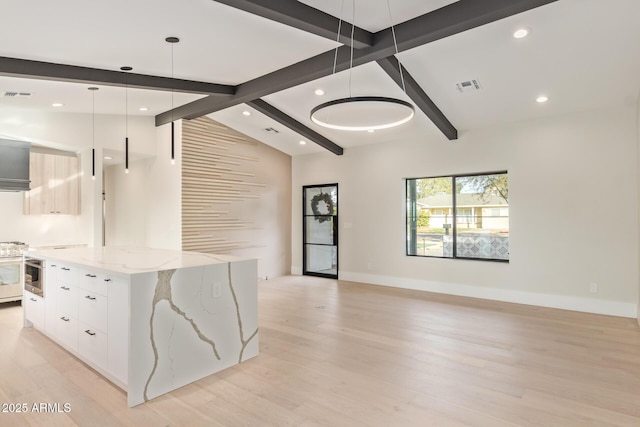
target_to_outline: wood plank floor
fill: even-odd
[[[26,403],[31,411],[33,403],[60,403],[60,413],[0,413],[0,426],[458,426],[640,426],[640,329],[635,320],[549,309],[305,277],[287,277],[259,282],[260,356],[135,408],[127,408],[125,394],[38,332],[21,328],[21,306],[9,303],[0,307],[0,403]],[[69,403],[71,410],[64,413],[62,404]]]

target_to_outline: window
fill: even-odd
[[[442,177],[416,178],[406,180],[407,210],[407,255],[433,257],[476,259],[503,261],[509,261],[509,225],[508,174],[503,172]]]

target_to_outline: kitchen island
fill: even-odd
[[[101,247],[31,251],[25,256],[44,260],[44,297],[39,297],[25,291],[25,326],[33,326],[127,392],[129,406],[136,405],[256,356],[258,352],[257,303],[257,263],[255,259],[158,249]]]

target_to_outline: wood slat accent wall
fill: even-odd
[[[256,241],[251,237],[259,234],[264,225],[260,222],[260,214],[256,211],[267,185],[259,180],[255,172],[269,166],[261,163],[259,155],[262,144],[207,117],[203,117],[196,119],[183,121],[182,148],[182,246],[184,250],[214,253],[236,253],[240,250],[256,247]]]

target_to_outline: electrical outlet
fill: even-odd
[[[598,284],[593,282],[589,284],[589,292],[592,293],[597,293],[598,291]]]
[[[222,295],[222,284],[218,282],[214,282],[213,285],[213,297],[216,298],[220,298]]]

